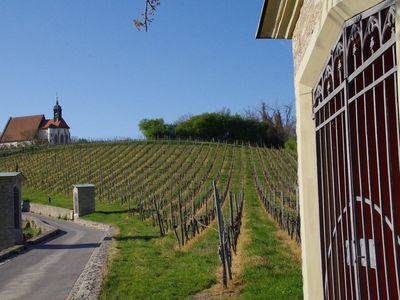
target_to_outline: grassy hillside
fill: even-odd
[[[296,174],[296,155],[289,151],[226,144],[165,141],[161,142],[136,142],[98,143],[45,148],[33,151],[16,152],[5,156],[0,156],[0,171],[22,171],[27,178],[24,187],[24,198],[43,203],[51,196],[53,205],[72,207],[72,183],[95,183],[97,212],[87,217],[89,219],[118,225],[120,232],[116,237],[117,244],[113,262],[109,269],[102,294],[103,299],[142,298],[185,298],[206,290],[213,296],[222,294],[243,298],[301,298],[301,279],[299,258],[287,247],[289,242],[282,238],[278,225],[295,238],[297,229]],[[224,215],[228,214],[228,192],[238,193],[244,191],[244,204],[243,227],[239,240],[241,249],[233,259],[234,273],[234,286],[223,292],[218,290],[220,271],[217,252],[219,243],[216,231],[213,191],[211,183],[214,179],[223,203]],[[270,212],[278,222],[274,222],[266,210]]]

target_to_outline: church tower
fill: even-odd
[[[57,96],[56,104],[53,109],[54,113],[54,116],[53,120],[56,121],[60,121],[62,118],[62,110],[61,106],[60,106],[58,101],[58,97]]]

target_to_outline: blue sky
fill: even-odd
[[[272,104],[294,102],[293,73],[291,42],[280,40],[256,40],[255,35],[263,0],[246,1],[242,0],[186,0],[162,1],[149,32],[137,32],[132,22],[143,10],[144,0],[23,0],[0,0],[0,108],[0,126],[2,130],[9,116],[14,116],[44,113],[47,117],[51,117],[57,91],[65,120],[70,124],[72,136],[96,138],[128,137],[137,138],[141,136],[137,125],[142,118],[164,117],[167,122],[172,122],[184,115],[219,110],[224,107],[230,108],[232,112],[242,113],[245,108],[255,106],[263,100]]]

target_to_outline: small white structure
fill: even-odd
[[[73,186],[73,200],[74,214],[74,218],[78,218],[81,216],[89,214],[95,212],[95,184],[77,184]]]
[[[25,179],[21,172],[8,172],[4,173],[0,172],[0,250],[17,244],[23,241],[23,238],[21,226],[21,187],[22,181]]]

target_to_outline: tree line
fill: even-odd
[[[210,141],[220,141],[232,143],[237,142],[243,142],[280,148],[287,144],[287,147],[293,148],[294,139],[296,135],[295,130],[295,118],[293,114],[293,110],[291,106],[276,107],[269,107],[265,102],[261,102],[259,106],[252,109],[248,109],[242,114],[231,114],[228,109],[224,109],[218,112],[204,113],[197,115],[183,117],[173,123],[166,123],[163,118],[147,119],[140,120],[139,129],[148,140],[164,139],[192,139]]]

